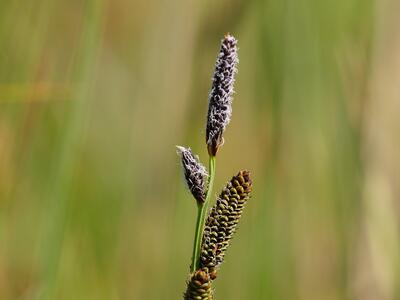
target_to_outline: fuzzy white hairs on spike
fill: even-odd
[[[205,201],[205,197],[207,189],[207,183],[208,173],[206,169],[200,162],[198,156],[193,154],[190,148],[185,148],[181,146],[177,146],[177,153],[181,156],[181,160],[184,172],[185,181],[189,189],[196,200],[202,203]]]
[[[236,67],[238,62],[237,47],[237,40],[232,35],[227,34],[222,41],[220,51],[217,57],[214,74],[212,80],[212,87],[209,96],[209,104],[206,131],[206,140],[208,147],[209,154],[215,156],[219,148],[223,143],[223,133],[230,120],[232,112],[232,98],[234,91],[235,74],[238,72]]]

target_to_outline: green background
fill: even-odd
[[[218,154],[215,193],[240,169],[252,170],[254,191],[215,284],[217,299],[302,299],[306,300],[357,299],[385,300],[400,298],[399,238],[399,152],[399,102],[396,79],[400,79],[398,22],[394,12],[400,9],[396,1],[348,0],[185,1],[1,0],[0,10],[0,299],[173,299],[181,299],[188,274],[197,207],[184,186],[175,145],[190,146],[206,165],[205,123],[211,79],[220,41],[227,31],[238,39],[240,64],[235,89],[232,120],[225,134],[225,143]]]

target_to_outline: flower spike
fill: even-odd
[[[207,187],[207,182],[208,174],[205,168],[199,161],[199,157],[194,155],[190,148],[185,148],[181,146],[177,146],[177,152],[181,157],[185,180],[188,187],[195,199],[200,203],[204,203]]]
[[[201,267],[209,270],[212,279],[216,278],[216,273],[223,260],[231,239],[236,230],[237,226],[242,214],[245,205],[250,196],[252,186],[252,182],[248,171],[240,171],[237,175],[232,177],[217,199],[216,203],[211,210],[206,221],[203,236],[201,258]]]
[[[221,43],[221,47],[216,61],[215,70],[212,80],[212,87],[209,96],[209,103],[206,130],[206,141],[209,154],[215,156],[219,148],[223,143],[223,133],[230,120],[232,112],[232,98],[234,91],[233,85],[235,80],[234,77],[237,70],[236,66],[238,62],[237,47],[237,41],[233,36],[227,33]]]

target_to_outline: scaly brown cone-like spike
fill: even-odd
[[[184,295],[184,300],[213,300],[213,295],[212,297],[213,292],[211,286],[211,279],[209,275],[207,270],[196,270],[187,283],[187,289]]]
[[[252,186],[252,182],[248,171],[241,171],[231,179],[221,193],[209,214],[206,221],[203,236],[201,258],[200,263],[202,268],[208,270],[212,280],[216,277],[216,273],[224,258],[225,253],[242,214],[244,206],[249,198]]]

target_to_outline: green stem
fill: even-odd
[[[215,156],[209,156],[209,173],[208,188],[206,196],[204,203],[198,203],[198,209],[196,225],[194,242],[192,259],[191,270],[192,273],[198,269],[200,265],[200,257],[202,238],[204,226],[208,209],[208,204],[210,200],[212,193],[213,184],[215,176],[215,169],[216,161]]]

